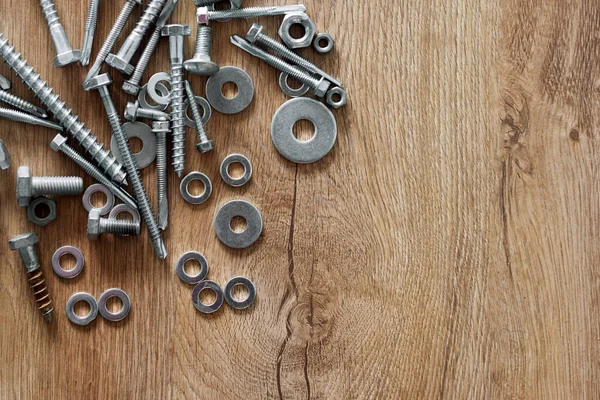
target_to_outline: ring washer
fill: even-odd
[[[226,283],[224,290],[224,297],[226,302],[233,308],[239,310],[245,309],[249,307],[253,304],[256,297],[256,289],[252,281],[244,277],[239,276],[231,279]],[[233,298],[233,291],[234,287],[239,285],[244,286],[248,291],[248,297],[242,301],[238,301]]]
[[[200,96],[195,96],[196,103],[202,108],[203,112],[201,120],[203,125],[206,125],[210,121],[212,114],[212,109],[210,105],[206,99]],[[184,121],[185,125],[191,128],[196,128],[195,121],[189,117],[188,113],[190,105],[189,98],[188,100],[187,96],[184,105]]]
[[[67,300],[66,305],[66,314],[69,320],[73,323],[77,325],[83,326],[87,325],[93,321],[97,317],[98,311],[98,306],[95,298],[91,294],[84,292],[79,292],[74,294]],[[82,317],[78,316],[74,311],[74,307],[77,302],[83,301],[88,304],[90,308],[90,312],[86,316]]]
[[[107,188],[103,185],[98,183],[89,186],[84,193],[82,200],[83,205],[86,211],[90,212],[91,210],[96,209],[102,216],[107,214],[113,207],[115,202],[115,198],[113,193]],[[101,208],[97,208],[92,205],[91,200],[92,195],[99,192],[103,193],[106,197],[106,202]]]
[[[53,270],[59,277],[67,279],[72,279],[79,275],[83,269],[84,265],[84,258],[82,252],[77,248],[73,246],[63,246],[56,250],[52,257],[52,261],[51,262]],[[63,269],[60,263],[60,259],[67,254],[71,255],[75,258],[76,262],[74,268],[70,270]]]
[[[281,89],[287,96],[294,98],[304,96],[308,92],[310,88],[307,84],[303,83],[301,87],[296,89],[290,87],[288,80],[290,76],[286,72],[280,73],[278,82]]]
[[[168,108],[168,104],[164,104],[152,105],[148,103],[147,98],[147,84],[142,87],[138,95],[138,99],[141,108],[145,108],[155,110],[163,111]],[[166,86],[162,83],[158,83],[156,86],[156,90],[163,96],[169,96],[170,92]]]
[[[196,309],[201,312],[206,314],[210,314],[215,312],[219,310],[223,303],[224,299],[223,289],[216,282],[205,280],[205,281],[199,282],[194,288],[192,292],[192,301]],[[212,290],[215,294],[216,298],[214,303],[210,305],[206,305],[200,301],[199,294],[205,290]]]
[[[185,283],[192,284],[196,284],[204,280],[208,274],[208,263],[205,257],[201,253],[193,251],[188,251],[181,255],[177,262],[175,267],[175,271],[181,281]],[[189,260],[194,260],[199,262],[201,268],[199,274],[195,275],[189,275],[185,270],[185,265]]]
[[[233,187],[239,187],[244,185],[249,182],[252,176],[252,166],[248,158],[243,155],[239,154],[231,154],[226,157],[221,164],[220,169],[220,174],[223,181],[227,184]],[[237,163],[241,164],[244,168],[244,174],[239,178],[235,178],[229,175],[229,168],[232,163]]]
[[[116,288],[112,288],[107,290],[102,294],[98,300],[98,311],[103,318],[107,320],[115,322],[120,321],[125,318],[128,314],[130,310],[131,306],[130,298],[123,290]],[[113,297],[118,297],[122,302],[122,307],[120,311],[116,313],[111,313],[106,307],[107,300]]]
[[[143,146],[140,152],[132,154],[136,162],[137,169],[140,170],[150,165],[156,159],[156,150],[157,146],[156,141],[156,137],[149,125],[139,122],[128,122],[121,125],[124,134],[128,139],[137,138],[142,141]],[[111,150],[117,161],[123,164],[122,156],[119,150],[118,144],[115,136],[113,135],[110,142]]]
[[[262,232],[263,224],[262,216],[257,208],[249,202],[242,200],[234,200],[226,203],[217,211],[214,222],[215,231],[220,241],[228,247],[237,249],[249,247],[258,240]],[[246,221],[246,229],[242,232],[238,233],[231,229],[231,220],[235,217],[243,217]]]
[[[191,172],[182,179],[180,185],[180,192],[185,201],[191,204],[197,205],[203,203],[207,201],[211,195],[212,191],[212,184],[208,176],[203,173],[199,172]],[[192,195],[189,191],[189,184],[193,181],[197,181],[195,180],[201,181],[204,185],[204,192],[198,196]]]
[[[309,98],[295,98],[284,103],[275,113],[271,127],[271,139],[278,152],[288,160],[298,163],[313,163],[323,158],[330,152],[334,145],[337,137],[337,124],[334,115],[324,104]],[[309,141],[300,141],[294,136],[293,129],[296,122],[304,119],[312,122],[315,127],[315,134]]]
[[[207,80],[206,87],[206,96],[211,106],[221,113],[226,114],[235,114],[245,110],[252,101],[254,96],[254,86],[251,77],[243,70],[239,68],[230,66],[221,67],[220,71],[213,75]],[[230,82],[233,83],[238,87],[238,92],[237,96],[231,99],[224,96],[222,92],[223,85]]]
[[[112,208],[112,209],[109,214],[109,219],[117,219],[118,215],[124,212],[130,214],[132,217],[134,222],[139,224],[141,221],[140,215],[138,211],[133,209],[129,206],[125,204],[119,204]]]
[[[169,73],[165,72],[158,72],[152,76],[149,80],[147,84],[147,90],[148,94],[157,104],[164,105],[169,105],[171,99],[171,95],[170,90],[168,95],[161,96],[157,91],[157,86],[159,82],[170,82],[171,77]]]

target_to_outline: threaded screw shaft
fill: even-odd
[[[97,24],[98,16],[98,12],[100,0],[90,0],[87,19],[86,20],[84,38],[82,46],[82,52],[80,61],[81,65],[86,66],[89,64],[95,32]]]
[[[171,118],[172,140],[172,164],[177,175],[181,177],[185,168],[185,139],[184,106],[185,100],[183,78],[183,68],[181,64],[171,64]]]
[[[157,173],[157,186],[158,208],[158,222],[160,229],[165,230],[168,224],[168,210],[167,163],[167,134],[169,131],[169,123],[166,121],[157,121],[153,122],[153,131],[156,135],[157,139],[157,153],[156,157]]]
[[[83,193],[83,180],[79,177],[31,177],[31,192],[32,196],[47,195],[77,195]]]
[[[52,319],[53,305],[47,286],[43,270],[39,268],[37,270],[28,272],[28,281],[34,296],[36,306],[44,318],[46,322],[51,322]]]
[[[210,57],[210,53],[212,45],[212,30],[209,26],[203,25],[199,25],[197,29],[194,59],[202,56],[206,56]]]
[[[101,218],[99,222],[100,232],[102,233],[113,234],[122,236],[126,236],[139,235],[140,229],[139,223],[133,221],[102,218]]]
[[[24,111],[41,118],[47,118],[48,116],[44,110],[21,98],[6,91],[0,90],[0,101],[13,106]]]
[[[299,4],[300,5],[280,6],[258,7],[245,8],[217,11],[207,10],[207,16],[208,20],[217,20],[215,21],[230,19],[244,19],[268,16],[274,16],[283,15],[296,12],[305,12],[307,8],[303,5]]]
[[[73,63],[79,61],[82,53],[78,50],[73,50],[62,25],[60,22],[54,3],[50,0],[40,0],[40,6],[47,22],[54,45],[55,45],[57,56],[53,61],[55,67],[62,67]]]
[[[204,153],[210,151],[214,149],[214,141],[210,140],[207,135],[202,122],[202,117],[199,110],[198,104],[196,103],[195,96],[192,90],[191,84],[186,80],[185,85],[187,97],[190,104],[190,108],[192,109],[193,118],[196,126],[196,129],[199,140],[197,147],[198,150]]]
[[[12,121],[26,123],[34,125],[47,127],[53,129],[60,131],[63,131],[63,127],[50,121],[33,116],[32,115],[15,110],[6,108],[0,108],[0,118],[4,118]]]

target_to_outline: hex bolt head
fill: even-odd
[[[89,213],[88,219],[87,230],[87,236],[89,240],[97,240],[101,233],[100,225],[100,221],[101,217],[99,211],[93,208]]]
[[[107,73],[106,73],[99,75],[95,76],[88,80],[84,83],[84,90],[89,91],[100,88],[100,87],[109,85],[112,83],[112,79],[110,77]]]
[[[197,150],[201,153],[206,153],[211,151],[215,148],[215,144],[214,140],[209,140],[207,141],[198,143],[196,146]]]
[[[125,60],[121,58],[118,55],[110,54],[106,58],[106,63],[112,67],[123,73],[127,75],[131,75],[134,70],[134,66]]]
[[[28,233],[20,235],[9,240],[9,246],[10,250],[15,251],[20,250],[20,249],[33,246],[39,242],[39,239],[36,233],[32,232],[33,233]]]
[[[199,7],[198,6],[196,15],[197,19],[197,23],[203,25],[208,25],[209,23],[209,8],[207,7]]]
[[[139,103],[140,102],[137,101],[133,102],[128,102],[126,106],[124,114],[124,118],[129,121],[133,122],[136,120],[139,107]]]
[[[128,81],[124,81],[122,87],[122,89],[125,93],[136,96],[139,92],[140,91],[140,87]]]
[[[18,206],[25,207],[29,205],[32,195],[31,181],[32,181],[30,170],[29,166],[20,166],[17,171],[16,192]]]
[[[253,44],[255,44],[256,41],[262,32],[263,30],[263,26],[256,23],[254,23],[249,30],[245,37],[247,41]]]
[[[58,134],[52,141],[50,144],[50,147],[56,152],[58,152],[62,146],[66,143],[67,140],[68,139],[60,134]]]
[[[321,78],[321,79],[318,84],[318,85],[314,90],[314,94],[319,97],[324,97],[328,90],[331,85],[331,83],[327,80],[325,78]]]
[[[58,68],[62,67],[78,62],[81,58],[81,50],[69,50],[69,51],[59,54],[53,59],[53,65]]]

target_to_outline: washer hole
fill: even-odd
[[[233,162],[228,166],[227,173],[231,178],[235,179],[239,179],[243,177],[246,171],[243,165],[239,162]]]
[[[140,138],[134,137],[128,139],[130,149],[133,155],[137,155],[138,154],[142,151],[143,147],[143,142]]]
[[[201,266],[199,261],[194,259],[189,259],[191,260],[186,261],[183,267],[184,271],[188,276],[192,277],[196,277],[200,274],[201,270]]]
[[[243,302],[247,300],[248,299],[250,294],[246,286],[242,284],[237,284],[232,288],[231,293],[231,297],[237,302]]]
[[[69,253],[65,253],[67,254],[63,254],[59,260],[59,264],[62,269],[66,271],[70,271],[74,269],[77,263],[76,259],[74,255]]]
[[[123,307],[123,303],[121,299],[120,298],[116,296],[111,296],[113,297],[108,298],[106,302],[106,310],[114,314],[115,314],[121,311]]]
[[[134,221],[134,217],[133,216],[130,212],[122,211],[120,212],[114,216],[114,218],[119,220]]]
[[[201,291],[198,296],[201,303],[206,306],[211,306],[216,303],[217,298],[217,294],[216,293],[212,288],[207,287]]]
[[[295,23],[290,26],[289,31],[289,35],[294,39],[299,40],[304,38],[307,34],[307,32],[305,26],[300,23]]]
[[[225,82],[222,87],[221,90],[222,94],[225,98],[232,99],[236,98],[239,92],[239,89],[236,83],[232,82]]]
[[[314,124],[310,121],[305,119],[301,119],[296,122],[293,127],[293,134],[295,138],[302,142],[306,142],[310,140],[315,136],[316,132],[316,128]]]
[[[247,221],[244,217],[240,216],[236,216],[231,219],[230,223],[230,227],[233,232],[238,233],[243,233],[247,228]]]
[[[293,77],[288,75],[286,81],[288,87],[294,90],[298,90],[304,85],[299,80]]]
[[[104,207],[107,203],[108,199],[105,193],[98,191],[92,194],[90,198],[90,204],[95,208],[100,208]]]
[[[199,196],[203,195],[206,190],[206,188],[203,182],[199,180],[193,180],[188,184],[187,189],[189,194],[196,197]]]
[[[47,204],[42,202],[43,203],[37,203],[34,208],[34,213],[37,218],[41,219],[45,219],[49,217],[50,213],[50,208]]]
[[[73,309],[74,314],[78,316],[79,317],[83,318],[87,316],[91,313],[91,308],[89,304],[85,301],[84,300],[80,300],[74,304]]]

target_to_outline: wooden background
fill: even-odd
[[[206,206],[192,207],[181,200],[175,175],[170,173],[170,225],[165,238],[170,257],[162,263],[155,259],[145,228],[138,238],[86,240],[86,214],[78,198],[58,198],[59,219],[43,229],[32,226],[14,199],[16,166],[29,164],[35,174],[83,174],[69,161],[47,147],[55,132],[3,121],[0,136],[12,152],[13,168],[0,173],[0,256],[0,398],[7,398],[340,398],[598,398],[600,394],[599,322],[600,148],[598,141],[600,70],[600,5],[591,0],[319,1],[305,1],[320,31],[329,31],[336,40],[336,51],[326,56],[303,52],[348,85],[349,106],[334,112],[340,128],[337,144],[329,156],[315,165],[295,165],[278,156],[268,136],[272,115],[285,100],[276,83],[277,72],[230,45],[227,36],[248,31],[248,20],[215,25],[214,57],[220,64],[241,66],[253,77],[257,92],[251,107],[237,116],[214,115],[207,128],[217,143],[217,150],[204,156],[189,145],[187,171],[200,170],[212,177],[215,192]],[[36,1],[0,1],[0,29],[105,144],[111,133],[97,94],[81,91],[85,67],[52,68],[54,50]],[[190,287],[180,282],[172,270],[177,257],[186,250],[200,250],[210,261],[210,278],[222,284],[235,274],[249,276],[257,286],[259,296],[253,308],[239,313],[226,306],[214,316],[201,315],[191,306]],[[211,223],[218,205],[235,198],[249,199],[262,211],[265,229],[260,241],[250,249],[235,252],[219,244]],[[133,303],[129,318],[117,324],[99,319],[84,329],[70,324],[64,314],[65,301],[75,291],[87,291],[98,297],[109,286],[126,289]],[[34,307],[20,259],[5,245],[11,236],[33,230],[40,235],[39,251],[56,309],[55,323],[47,327]],[[248,155],[255,168],[252,184],[242,189],[226,188],[217,175],[221,159],[233,151]],[[50,258],[55,249],[66,244],[78,246],[87,258],[84,273],[76,279],[64,282],[51,273]],[[57,0],[57,7],[73,45],[80,47],[88,1]],[[124,1],[104,0],[93,53],[94,57]],[[181,0],[172,22],[194,24],[193,1]],[[149,66],[150,73],[169,69],[165,39]],[[121,77],[113,70],[113,95],[120,110],[130,98],[120,91]],[[32,95],[3,64],[0,73],[12,78],[15,93],[33,101]],[[153,166],[143,173],[155,203]],[[269,34],[276,34],[279,18],[261,20]],[[191,77],[195,90],[203,96],[204,78]],[[125,29],[130,32],[141,10],[137,10]],[[193,39],[186,41],[187,55],[192,55]]]

